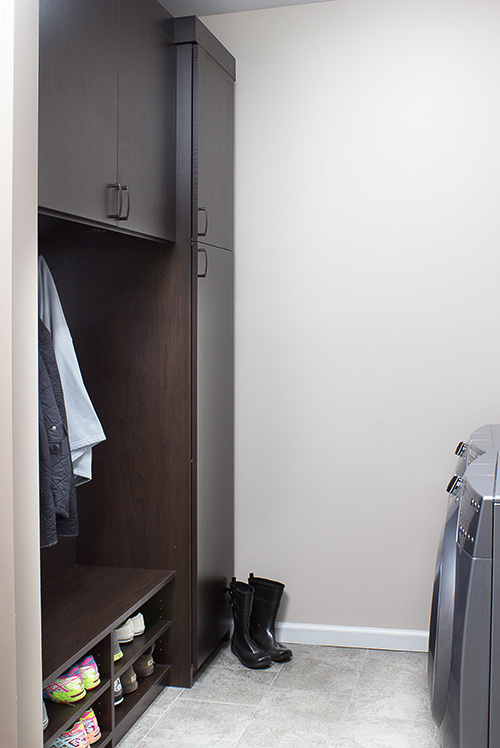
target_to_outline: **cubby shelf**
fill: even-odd
[[[125,695],[122,703],[115,708],[115,728],[114,733],[117,739],[121,738],[144,710],[146,706],[153,701],[160,692],[166,683],[166,680],[170,667],[156,664],[153,674],[146,678],[138,678],[138,689],[130,694]]]
[[[133,642],[120,645],[124,656],[114,662],[114,677],[118,677],[140,656],[158,639],[171,627],[171,620],[159,620],[147,629],[143,635],[134,638]]]
[[[42,634],[44,687],[56,676],[72,665],[158,591],[173,579],[175,572],[158,570],[81,566],[74,566],[54,579],[52,583],[43,589],[42,608],[43,623]]]
[[[48,748],[60,733],[70,728],[84,711],[92,705],[97,714],[102,733],[100,746],[115,744],[148,705],[154,700],[166,683],[170,667],[165,661],[164,636],[171,626],[169,605],[163,593],[176,574],[172,571],[107,567],[73,566],[53,579],[43,590],[43,630],[42,634],[44,686],[77,662],[84,655],[93,654],[100,670],[101,684],[87,693],[85,698],[71,705],[47,702],[49,724],[44,733],[44,748]],[[125,697],[123,704],[114,707],[114,681],[150,647],[159,642],[154,672],[150,677],[138,679],[139,689]],[[130,643],[122,645],[123,656],[114,663],[112,632],[132,614],[139,609],[143,612],[146,624],[145,632]]]

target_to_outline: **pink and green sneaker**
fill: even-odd
[[[60,737],[56,741],[51,744],[50,748],[88,748],[89,744],[86,731],[80,719],[69,731],[61,733]]]
[[[59,703],[73,703],[85,697],[86,691],[80,670],[77,666],[74,666],[58,677],[43,689],[43,696],[47,699]]]
[[[92,708],[90,708],[83,713],[80,719],[81,724],[82,724],[86,732],[86,734],[89,745],[94,743],[99,740],[101,736],[101,732],[98,724],[96,716]]]
[[[100,684],[100,677],[97,665],[94,659],[90,654],[77,662],[77,666],[80,670],[84,686],[86,690],[90,690],[96,687]]]

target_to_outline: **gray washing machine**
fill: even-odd
[[[447,664],[447,672],[439,673],[439,682],[447,686],[439,693],[442,715],[433,708],[433,713],[438,724],[439,741],[442,748],[498,748],[500,744],[500,477],[500,452],[496,450],[479,456],[466,470],[460,490],[459,508],[453,549],[443,542],[442,565],[442,578],[453,579],[453,584],[441,585],[437,616],[441,606],[453,612],[437,623],[435,644],[437,651],[442,646],[449,649],[449,665],[441,658],[438,663],[443,669]]]
[[[454,608],[455,570],[455,550],[459,503],[464,484],[463,477],[471,464],[480,456],[500,448],[500,425],[488,424],[474,431],[467,442],[460,442],[455,451],[458,458],[454,474],[447,487],[449,497],[444,526],[438,548],[431,608],[428,656],[428,680],[432,713],[436,723],[441,724],[444,714],[447,697],[452,649],[452,632]]]
[[[500,449],[500,424],[487,424],[474,431],[467,442],[460,442],[457,446],[455,453],[458,457],[458,461],[455,470],[456,476],[463,476],[469,464],[482,454]]]

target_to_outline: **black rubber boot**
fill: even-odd
[[[256,577],[251,573],[248,580],[248,584],[254,591],[254,596],[250,621],[250,635],[258,647],[270,656],[274,662],[285,662],[291,659],[293,655],[292,650],[276,641],[275,632],[276,619],[285,585],[277,581]]]
[[[262,651],[251,638],[249,634],[249,623],[254,593],[252,588],[246,583],[237,581],[234,577],[229,586],[230,601],[232,609],[234,628],[231,640],[231,650],[244,666],[255,669],[266,668],[272,664],[271,657]]]

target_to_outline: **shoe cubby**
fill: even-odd
[[[114,746],[138,717],[167,684],[170,672],[168,642],[168,635],[171,625],[172,590],[175,572],[158,570],[73,566],[44,586],[42,600],[43,621],[42,638],[43,662],[43,688],[85,656],[92,655],[99,669],[100,684],[87,692],[84,698],[71,704],[62,704],[46,701],[49,723],[44,732],[44,748],[49,748],[61,733],[71,728],[85,710],[92,706],[102,731],[98,746]],[[152,675],[138,680],[138,690],[125,696],[124,701],[115,707],[113,681],[154,644],[155,669]],[[115,662],[113,658],[113,631],[138,610],[145,616],[145,632],[129,643],[121,645],[122,657]]]
[[[111,722],[112,716],[110,706],[110,698],[111,682],[109,678],[103,679],[101,676],[101,683],[99,687],[88,692],[85,698],[72,704],[61,704],[45,701],[49,722],[48,726],[44,731],[44,748],[48,747],[61,733],[71,728],[85,710],[92,707],[98,720],[101,732],[100,746],[107,745],[112,735]]]
[[[115,723],[114,728],[115,740],[120,740],[123,736],[130,728],[148,705],[156,698],[167,683],[166,681],[170,667],[156,663],[153,674],[145,678],[137,678],[138,688],[130,694],[124,694],[124,701],[115,707],[114,712]]]

